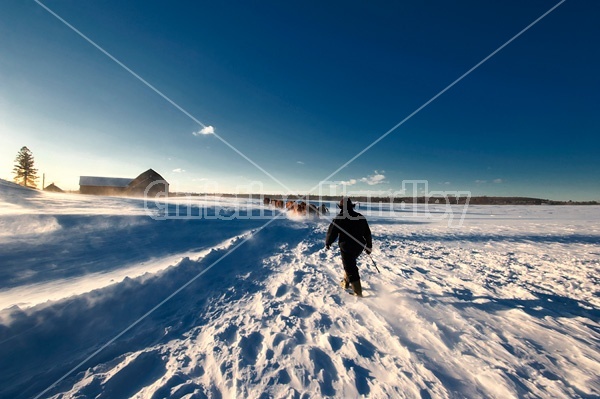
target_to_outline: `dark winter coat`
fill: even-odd
[[[333,220],[329,227],[326,238],[326,246],[330,246],[339,238],[339,246],[341,251],[351,256],[358,257],[364,248],[372,249],[372,237],[370,228],[365,217],[361,214],[351,209],[348,211],[342,210]]]

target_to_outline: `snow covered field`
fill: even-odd
[[[259,231],[267,220],[247,218],[228,220],[192,218],[154,220],[146,215],[143,200],[39,193],[0,180],[0,398],[35,397],[199,273],[222,260],[43,395],[58,398],[265,398],[269,397],[480,398],[600,398],[600,207],[515,207],[469,206],[462,228],[451,228],[435,215],[414,214],[410,207],[398,212],[359,209],[368,216],[374,236],[379,275],[364,255],[359,260],[365,298],[352,297],[340,289],[341,262],[336,245],[332,252],[322,249],[328,221],[292,218],[253,202],[197,199],[191,208],[170,199],[169,212],[197,215],[202,204],[214,212],[221,205],[226,211],[242,204],[248,213],[263,212],[274,221]],[[248,237],[233,253],[221,258]]]

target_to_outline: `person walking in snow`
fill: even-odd
[[[339,204],[340,212],[333,220],[328,229],[325,244],[328,251],[332,244],[339,238],[339,244],[345,275],[341,283],[342,287],[346,289],[351,285],[355,295],[362,296],[362,290],[359,273],[357,266],[357,259],[363,250],[369,255],[372,250],[372,238],[370,229],[366,219],[363,215],[355,211],[353,204],[349,198],[342,198]]]

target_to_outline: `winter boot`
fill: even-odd
[[[362,293],[362,289],[360,280],[358,280],[350,283],[352,286],[354,293],[354,295],[361,297],[363,296]]]
[[[345,274],[343,279],[342,280],[340,284],[343,289],[348,289],[350,286],[350,284],[347,278],[347,275]]]

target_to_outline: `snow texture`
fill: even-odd
[[[362,208],[373,229],[378,274],[364,255],[359,260],[365,298],[357,298],[340,289],[341,262],[337,248],[323,250],[327,221],[281,217],[259,231],[265,220],[244,219],[222,220],[199,219],[154,220],[146,215],[142,200],[43,193],[0,181],[0,398],[33,398],[137,319],[245,239],[249,240],[43,396],[57,398],[298,398],[319,397],[358,398],[598,398],[600,394],[600,242],[599,207],[469,206],[463,228],[452,228],[434,212],[415,214],[410,206],[400,210]],[[203,206],[228,209],[244,203],[252,211],[266,211],[259,201],[197,198],[193,215]],[[169,213],[190,211],[168,199]],[[282,216],[275,210],[268,210],[270,217]]]

